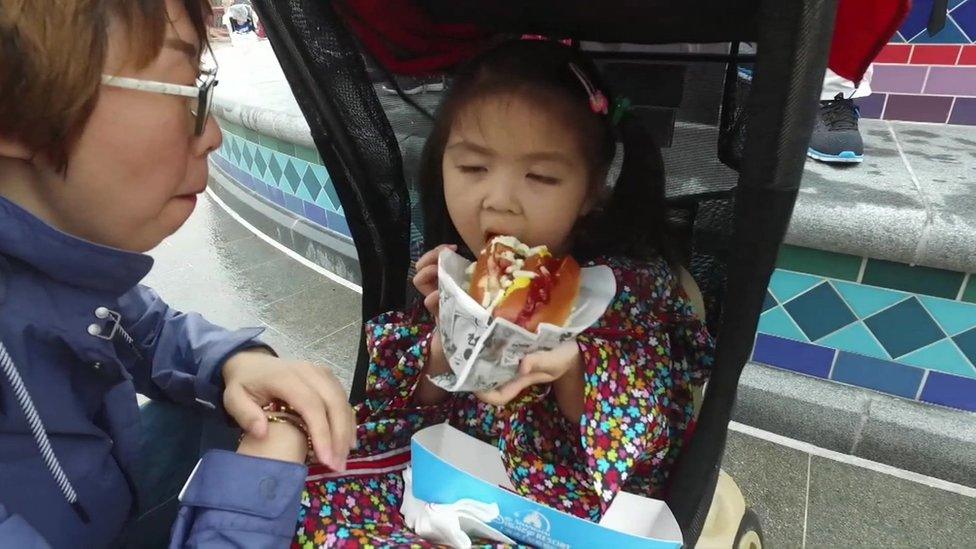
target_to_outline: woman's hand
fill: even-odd
[[[250,349],[234,355],[227,360],[222,370],[225,384],[223,399],[225,410],[248,434],[262,441],[268,432],[269,425],[262,407],[273,399],[285,401],[297,412],[308,427],[316,455],[321,462],[341,471],[349,452],[356,442],[356,426],[355,417],[341,384],[330,369],[304,361],[280,359],[261,349]]]
[[[257,457],[304,464],[308,450],[306,436],[299,428],[289,423],[271,422],[268,426],[266,435],[261,438],[246,432],[237,450],[241,454]]]
[[[442,244],[424,254],[416,263],[416,274],[413,280],[414,285],[423,297],[425,306],[432,315],[436,323],[438,317],[439,301],[438,278],[438,258],[440,253],[445,249],[450,249],[455,252],[458,246]]]
[[[583,360],[576,341],[572,340],[564,343],[550,351],[541,351],[528,355],[521,361],[518,377],[493,390],[477,393],[478,398],[486,403],[498,406],[507,404],[527,388],[535,384],[552,383],[561,408],[568,417],[575,415],[577,419],[582,411],[583,367]]]

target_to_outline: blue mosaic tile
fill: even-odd
[[[760,316],[758,332],[800,341],[809,341],[803,332],[796,325],[786,312],[780,307],[775,307]]]
[[[324,227],[328,227],[328,221],[326,211],[325,209],[307,201],[304,205],[305,215],[308,219]]]
[[[788,302],[784,306],[792,318],[812,342],[819,339],[855,321],[856,318],[847,305],[830,284],[825,282]]]
[[[253,190],[263,197],[270,200],[270,193],[268,185],[262,181],[255,180]]]
[[[933,0],[914,0],[911,5],[911,8],[899,30],[906,40],[910,40],[927,27],[929,17],[932,7]]]
[[[912,40],[912,44],[969,44],[970,41],[950,16],[946,21],[945,27],[934,36],[929,36],[927,30],[922,32]]]
[[[969,303],[925,296],[919,296],[920,301],[948,336],[952,336],[976,327],[976,304]]]
[[[336,207],[335,211],[341,214],[342,212],[341,201],[339,198],[333,182],[330,177],[330,180],[326,183],[324,187],[324,191],[331,202]]]
[[[911,296],[907,293],[844,281],[832,281],[834,287],[859,318],[866,318]]]
[[[966,2],[970,0],[949,0],[948,5],[948,7],[950,11],[952,10],[961,4],[965,3]]]
[[[976,412],[976,379],[969,379],[938,372],[930,372],[920,396],[920,400],[931,403]]]
[[[834,350],[807,343],[803,343],[765,334],[758,334],[753,354],[753,361],[814,376],[824,378],[828,377],[835,352]]]
[[[897,360],[901,363],[921,368],[936,370],[955,375],[976,378],[976,370],[960,351],[956,344],[951,339],[944,339],[901,357]]]
[[[817,341],[818,344],[840,350],[847,351],[880,359],[890,359],[888,354],[864,325],[860,322],[856,322]]]
[[[776,300],[767,289],[764,300],[762,311],[765,312],[774,307],[778,305]]]
[[[905,398],[914,399],[917,393],[924,374],[923,370],[886,360],[881,360],[852,353],[840,351],[832,369],[831,379],[844,383],[868,388]]]
[[[352,236],[345,217],[335,213],[327,211],[328,227],[333,230],[348,237]]]
[[[884,347],[891,357],[896,358],[947,337],[916,298],[912,297],[863,321]]]
[[[968,1],[959,6],[952,11],[950,16],[968,37],[970,41],[976,40],[976,2]]]
[[[812,288],[824,280],[820,277],[776,269],[773,274],[770,281],[768,290],[781,304],[793,298]]]
[[[976,329],[973,329],[957,335],[952,338],[955,343],[972,364],[976,366]]]
[[[295,196],[285,193],[284,198],[285,208],[294,213],[300,216],[304,216],[305,212],[304,205],[305,201]]]
[[[281,188],[287,193],[295,194],[301,179],[291,159],[286,159],[283,165],[282,176],[280,183]]]
[[[897,43],[902,43],[906,42],[905,38],[902,36],[900,32],[896,32],[891,38],[888,42]]]
[[[236,138],[232,141],[231,148],[231,158],[235,163],[239,163],[241,159],[241,152],[240,148],[238,144],[238,140]]]

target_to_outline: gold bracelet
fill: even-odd
[[[284,402],[278,399],[274,399],[261,409],[266,412],[266,417],[270,422],[281,423],[288,423],[299,429],[305,436],[307,444],[307,448],[311,451],[313,447],[311,438],[308,432],[307,426],[298,413]]]

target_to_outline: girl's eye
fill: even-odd
[[[555,185],[561,182],[559,178],[533,173],[530,173],[526,175],[530,180],[549,185]]]
[[[462,165],[457,167],[462,173],[467,174],[478,174],[487,172],[487,168],[483,166],[471,165]]]

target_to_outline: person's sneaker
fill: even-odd
[[[397,83],[405,94],[410,95],[414,95],[423,92],[439,92],[444,90],[445,86],[445,80],[443,75],[418,77],[408,76],[395,76]],[[389,82],[382,84],[382,89],[389,94],[397,94],[397,90]]]
[[[860,163],[863,159],[863,141],[858,128],[859,112],[852,99],[845,99],[839,93],[834,100],[821,101],[818,113],[808,149],[808,156],[816,160],[831,163]]]

